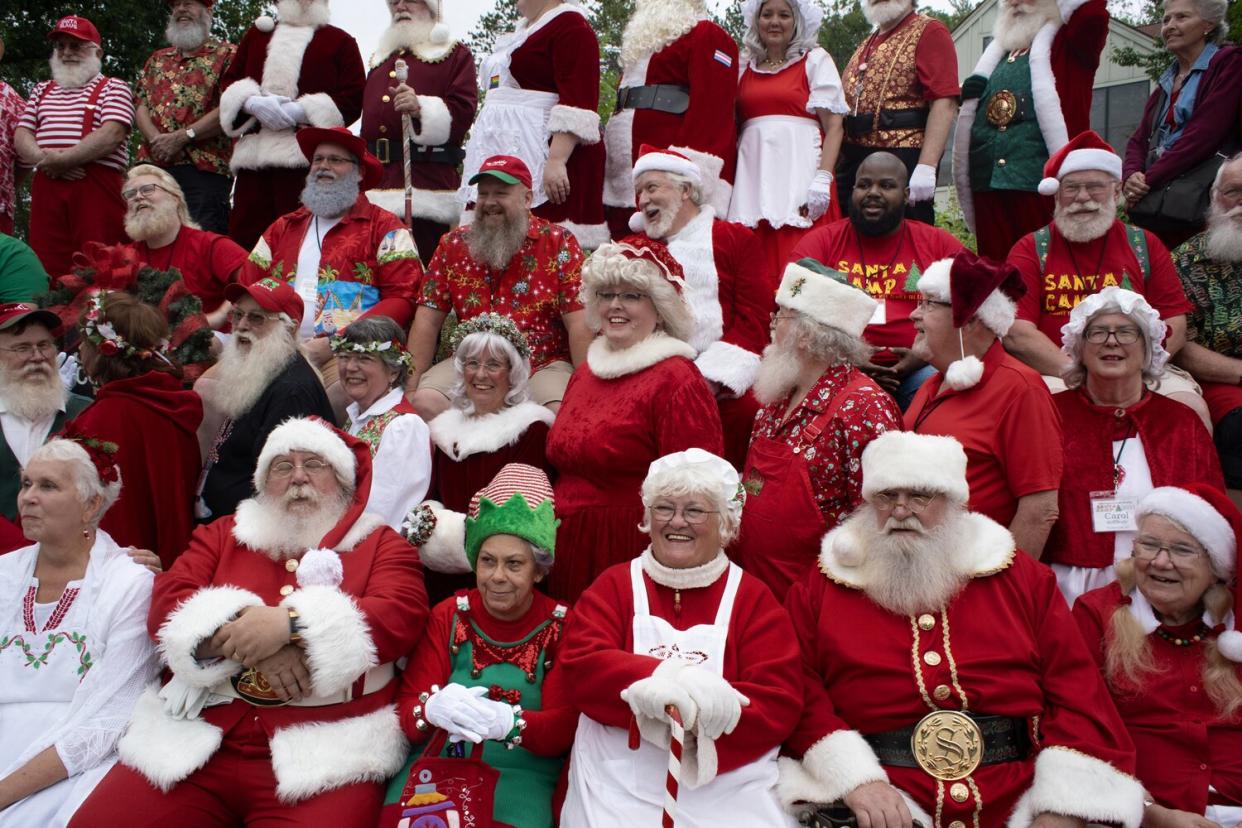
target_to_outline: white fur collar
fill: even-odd
[[[962,517],[970,555],[970,578],[985,577],[1005,569],[1011,564],[1016,550],[1016,544],[1010,531],[984,515],[976,513],[965,513]],[[827,533],[822,540],[819,561],[820,571],[830,579],[848,587],[864,589],[867,585],[862,577],[859,558],[862,553],[856,528],[867,515],[857,514]]]
[[[241,501],[236,510],[232,532],[234,540],[263,555],[277,561],[296,556],[274,551],[281,548],[283,539],[275,526],[263,519],[262,508],[254,498]],[[349,552],[378,528],[387,525],[381,516],[365,512],[357,518],[341,541],[334,549],[338,552]]]
[[[699,354],[723,336],[723,314],[720,302],[719,276],[714,256],[713,229],[716,213],[710,206],[702,206],[698,214],[678,232],[667,239],[668,250],[683,267],[685,284],[683,296],[695,319],[695,328],[690,341],[691,345]]]
[[[408,50],[419,60],[425,63],[439,63],[449,56],[457,45],[458,40],[450,36],[449,40],[443,44],[429,42],[430,29],[428,29],[428,39],[417,41],[401,37],[400,32],[391,27],[381,35],[379,44],[370,61],[369,68],[374,69],[387,60],[392,54],[402,49]]]
[[[491,414],[479,416],[469,416],[459,409],[451,408],[436,417],[428,424],[434,444],[454,461],[460,461],[474,454],[489,453],[514,443],[537,421],[551,425],[554,419],[552,412],[542,405],[527,401]]]
[[[656,330],[649,336],[629,348],[617,351],[610,348],[604,336],[597,337],[590,345],[587,356],[587,363],[593,373],[601,379],[614,379],[641,371],[671,357],[681,356],[690,360],[695,359],[696,353],[692,345]]]
[[[729,568],[729,560],[722,550],[718,551],[716,557],[706,563],[696,567],[681,569],[671,568],[662,564],[655,558],[649,545],[640,556],[642,570],[659,585],[678,590],[704,588],[716,582]]]

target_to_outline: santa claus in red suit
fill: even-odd
[[[695,329],[689,341],[698,354],[694,362],[717,396],[724,430],[726,457],[739,469],[746,453],[752,423],[759,406],[749,391],[759,367],[760,354],[769,339],[766,325],[773,298],[765,289],[762,254],[755,234],[743,225],[719,219],[715,210],[704,203],[704,182],[701,167],[681,152],[644,145],[631,173],[638,211],[631,216],[631,229],[663,242],[684,270],[685,284],[683,295],[695,318]]]
[[[257,495],[241,504],[236,513],[197,530],[187,551],[163,574],[153,596],[149,625],[168,666],[167,683],[144,694],[119,745],[120,760],[75,818],[83,825],[165,825],[180,820],[176,815],[192,810],[202,824],[259,823],[274,817],[306,825],[373,825],[378,814],[385,780],[403,765],[407,748],[392,701],[396,690],[394,662],[413,649],[429,613],[417,553],[378,517],[363,512],[370,492],[371,462],[368,445],[314,418],[289,420],[271,432],[260,454],[254,478]]]
[[[279,24],[267,16],[259,17],[242,39],[235,57],[221,80],[220,122],[223,132],[236,139],[230,164],[236,179],[229,235],[246,250],[252,248],[264,230],[279,217],[296,209],[308,165],[295,140],[295,131],[302,126],[328,127],[347,126],[360,116],[366,74],[356,41],[344,31],[329,24],[329,0],[281,0],[277,5]]]
[[[692,158],[704,171],[705,200],[721,215],[727,215],[735,164],[737,134],[734,111],[737,88],[738,47],[729,35],[719,26],[709,20],[705,0],[639,0],[624,31],[620,55],[623,72],[618,91],[616,108],[605,129],[607,160],[604,194],[610,230],[614,239],[627,235],[627,223],[634,206],[631,170],[643,144],[670,147]]]

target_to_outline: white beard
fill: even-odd
[[[796,353],[773,342],[765,347],[752,389],[755,397],[763,405],[769,405],[783,400],[796,386],[802,371],[802,365]]]
[[[101,72],[101,57],[97,53],[89,57],[83,58],[82,62],[75,66],[66,65],[57,54],[53,54],[50,60],[51,73],[54,81],[60,86],[67,89],[74,89],[83,87]]]
[[[278,498],[263,492],[256,495],[246,517],[257,531],[257,538],[248,541],[247,545],[264,553],[276,560],[292,557],[299,557],[309,549],[317,548],[324,536],[336,526],[345,515],[352,493],[343,490],[338,497],[324,498],[309,484],[298,486],[290,486],[283,497]],[[300,498],[313,505],[313,510],[302,508],[290,512],[290,503]]]
[[[690,31],[698,21],[707,17],[705,0],[638,0],[635,10],[624,29],[620,54],[623,70],[627,70]]]
[[[211,17],[207,16],[201,21],[188,21],[180,22],[170,18],[169,23],[165,31],[165,36],[171,47],[187,52],[194,51],[204,44],[209,34],[211,25]]]
[[[1225,212],[1213,204],[1209,213],[1207,235],[1204,245],[1209,258],[1215,261],[1234,262],[1242,262],[1242,205]]]
[[[882,0],[882,2],[871,3],[866,0],[860,0],[860,7],[863,14],[870,25],[877,28],[882,28],[890,25],[901,19],[913,9],[913,0]]]
[[[229,418],[235,419],[249,411],[271,382],[287,365],[297,352],[297,346],[292,334],[285,330],[281,328],[253,341],[248,352],[243,352],[232,338],[225,344],[218,363],[219,381],[213,384],[209,396],[209,401]]]
[[[1098,210],[1094,211],[1081,209],[1074,213],[1058,204],[1054,209],[1054,221],[1059,232],[1069,241],[1075,243],[1086,243],[1102,237],[1109,229],[1115,220],[1115,211],[1102,204],[1096,205]],[[1087,202],[1082,205],[1072,205],[1079,208],[1095,204],[1095,202]],[[1085,213],[1088,217],[1082,217]]]
[[[318,27],[328,24],[330,17],[329,0],[317,0],[304,10],[298,0],[280,0],[277,4],[277,11],[279,22],[285,25]]]
[[[646,224],[644,231],[648,237],[658,240],[665,240],[670,233],[673,224],[676,219],[676,213],[669,209],[660,209],[654,221],[645,218]]]
[[[429,45],[431,31],[435,24],[433,20],[407,20],[395,21],[382,34],[376,52],[377,57],[382,60],[397,51],[403,48],[417,54]]]
[[[1000,11],[994,26],[993,36],[1001,48],[1008,51],[1030,47],[1038,31],[1049,22],[1060,24],[1062,19],[1055,3],[1051,0],[1039,0],[1036,7],[1023,14],[1016,13],[1014,9],[1006,0],[1002,0]]]
[[[883,529],[877,528],[875,508],[865,502],[849,520],[856,521],[859,540],[865,556],[859,567],[859,578],[867,594],[876,604],[898,615],[908,615],[934,611],[948,604],[970,579],[969,569],[966,563],[967,549],[963,536],[962,511],[958,509],[948,515],[940,526],[930,531],[924,530],[915,516],[900,522],[890,517]],[[920,529],[920,534],[896,532],[890,534],[885,531],[895,525]]]
[[[31,422],[36,422],[53,416],[65,406],[68,393],[55,369],[45,364],[28,366],[15,373],[0,363],[0,400],[8,412]]]
[[[167,233],[180,225],[180,219],[176,205],[167,203],[137,212],[128,211],[124,221],[125,232],[134,241],[144,242]]]

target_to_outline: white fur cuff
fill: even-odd
[[[203,766],[217,750],[222,740],[222,730],[201,719],[175,719],[165,713],[163,703],[158,696],[158,684],[153,684],[139,697],[126,730],[118,742],[117,750],[120,761],[140,774],[165,793],[175,785]]]
[[[838,800],[861,784],[876,781],[888,781],[888,777],[871,748],[859,732],[852,730],[840,730],[829,734],[814,744],[803,756],[802,765],[805,770],[817,784],[816,796],[808,801],[827,803]]]
[[[696,365],[705,378],[722,384],[738,395],[744,394],[752,385],[759,370],[760,359],[759,355],[727,342],[720,340],[708,346],[695,361]]]
[[[418,118],[419,128],[413,132],[414,143],[427,146],[438,146],[447,142],[450,136],[452,127],[452,116],[442,97],[416,95],[421,110]]]
[[[300,725],[277,730],[270,742],[273,769],[277,779],[277,796],[283,803],[294,803],[333,789],[361,782],[382,782],[401,769],[407,755],[407,745],[394,707],[388,706],[369,714],[331,722]]]
[[[1137,779],[1119,771],[1106,762],[1072,749],[1051,746],[1044,749],[1036,760],[1034,782],[1019,801],[1007,824],[1009,828],[1027,828],[1038,815],[1045,812],[1084,819],[1089,822],[1120,825],[1124,828],[1138,828],[1144,816],[1144,789]]]
[[[165,662],[176,675],[191,686],[210,687],[230,677],[241,669],[241,664],[229,659],[200,663],[194,655],[200,644],[211,637],[224,624],[232,620],[243,609],[250,606],[264,606],[265,602],[257,595],[249,591],[227,586],[214,586],[201,589],[184,601],[172,612],[161,626],[157,634],[158,647]]]
[[[446,509],[438,501],[429,501],[428,505],[436,519],[435,529],[427,542],[419,546],[419,558],[423,566],[433,571],[449,574],[465,574],[472,571],[465,553],[465,514]]]
[[[576,136],[583,144],[594,144],[600,142],[600,121],[598,113],[594,111],[559,104],[552,107],[547,124],[548,133],[567,133]]]
[[[809,807],[829,804],[818,800],[822,792],[822,787],[807,772],[801,763],[789,757],[780,757],[778,761],[779,774],[776,792],[778,799],[785,810],[796,817],[800,817]],[[926,827],[934,825],[933,818],[904,791],[897,789],[914,819]]]
[[[222,94],[220,100],[220,124],[224,134],[235,138],[244,134],[258,122],[253,116],[246,117],[238,126],[237,119],[244,114],[243,106],[250,97],[261,93],[261,88],[257,82],[249,78],[242,78],[230,85]]]
[[[333,587],[311,586],[293,592],[281,602],[281,606],[292,608],[297,611],[314,693],[318,695],[329,695],[343,691],[367,670],[379,663],[366,618],[351,596]]]
[[[327,93],[315,93],[300,96],[297,100],[303,107],[310,125],[316,127],[335,127],[344,125],[343,117],[334,100]]]

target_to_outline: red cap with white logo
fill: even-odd
[[[76,39],[101,45],[101,35],[93,23],[84,17],[73,15],[68,15],[58,20],[54,28],[48,33],[47,38],[50,40],[60,36],[72,37]]]

